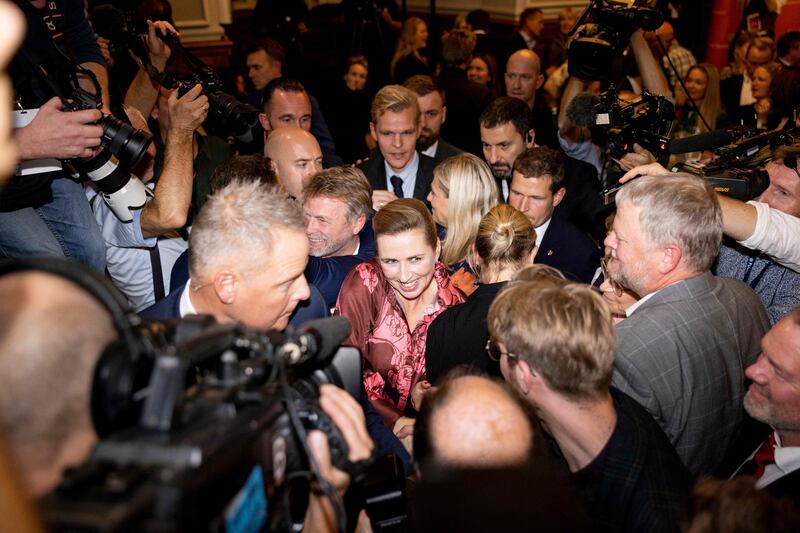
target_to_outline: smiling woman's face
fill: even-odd
[[[438,251],[427,242],[424,231],[420,229],[415,229],[392,235],[382,235],[377,237],[377,251],[382,272],[399,298],[408,301],[417,300],[433,283],[435,266],[438,255]]]

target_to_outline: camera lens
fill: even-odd
[[[106,115],[97,123],[103,127],[102,144],[129,168],[135,166],[141,159],[152,141],[152,135],[145,131],[133,128],[132,126],[110,115]]]

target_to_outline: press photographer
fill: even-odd
[[[103,128],[96,124],[108,106],[105,63],[92,30],[85,17],[83,3],[77,0],[31,1],[18,0],[17,5],[23,10],[27,24],[27,32],[22,46],[13,61],[10,72],[18,100],[24,97],[26,102],[14,115],[14,132],[22,162],[15,176],[0,196],[0,247],[3,255],[16,257],[39,256],[69,257],[84,263],[101,272],[105,269],[105,253],[99,229],[94,221],[80,185],[71,179],[58,160],[92,156],[101,142]],[[59,99],[54,97],[32,69],[32,65],[48,65],[61,61],[61,53],[51,39],[56,32],[60,34],[58,46],[69,53],[77,63],[94,73],[101,88],[101,108],[66,113]]]

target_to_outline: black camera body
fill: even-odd
[[[88,462],[67,474],[59,487],[42,500],[42,514],[50,530],[60,531],[261,531],[268,523],[270,530],[288,530],[302,522],[308,490],[309,464],[305,439],[307,431],[321,429],[328,439],[333,465],[350,474],[355,483],[362,479],[370,462],[350,463],[345,439],[318,403],[319,385],[332,382],[359,398],[361,391],[361,363],[358,349],[337,347],[349,330],[348,320],[337,317],[311,322],[298,332],[255,332],[236,324],[220,325],[203,322],[201,326],[180,328],[179,322],[170,341],[146,341],[156,352],[132,364],[128,355],[105,354],[98,366],[92,392],[93,420],[102,438]],[[110,389],[122,382],[127,404]],[[139,423],[123,427],[134,410]],[[97,386],[98,376],[118,376]]]
[[[658,10],[640,7],[629,7],[625,4],[606,0],[593,0],[581,16],[571,32],[571,35],[589,19],[593,22],[584,26],[582,32],[571,42],[568,52],[568,70],[570,75],[587,80],[613,81],[615,60],[626,48],[633,32],[639,29],[654,31],[663,23],[663,17]]]
[[[595,107],[596,127],[605,131],[607,153],[613,157],[621,157],[632,151],[633,143],[638,143],[658,157],[668,155],[668,134],[675,116],[674,106],[666,97],[653,94],[646,90],[632,100],[625,101],[618,98],[616,90],[612,87],[600,95],[600,101]]]

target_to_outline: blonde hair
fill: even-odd
[[[412,16],[405,21],[398,39],[394,55],[390,64],[390,75],[394,78],[396,65],[399,60],[408,55],[413,55],[426,64],[428,62],[420,55],[415,43],[417,30],[420,25],[425,23],[421,18]]]
[[[463,154],[446,159],[434,168],[434,181],[448,199],[447,220],[447,234],[442,247],[442,262],[448,266],[465,259],[478,231],[481,220],[491,208],[499,203],[499,196],[494,178],[488,165],[479,158],[471,154]]]
[[[562,280],[554,278],[528,282],[514,282],[501,292],[490,307],[487,322],[491,337],[506,346],[507,350],[528,363],[532,370],[540,374],[551,389],[575,401],[594,401],[608,391],[612,375],[616,345],[614,327],[610,311],[602,297],[588,286],[571,283],[564,285]]]
[[[528,261],[536,243],[536,233],[533,225],[527,217],[515,208],[507,204],[500,204],[492,208],[480,221],[475,240],[475,249],[484,266],[501,267],[508,265],[513,265],[521,268]]]
[[[401,85],[386,85],[378,91],[373,100],[371,106],[371,116],[373,124],[377,127],[378,120],[382,115],[388,111],[399,113],[411,107],[414,111],[414,123],[419,124],[421,112],[417,96],[413,91]]]
[[[705,94],[701,102],[696,102],[700,112],[712,129],[716,127],[716,121],[722,109],[720,93],[720,79],[718,69],[709,63],[699,63],[689,68],[685,78],[688,79],[689,74],[694,70],[700,70],[705,74],[707,82]],[[704,132],[708,130],[698,116],[696,125],[700,132]]]

